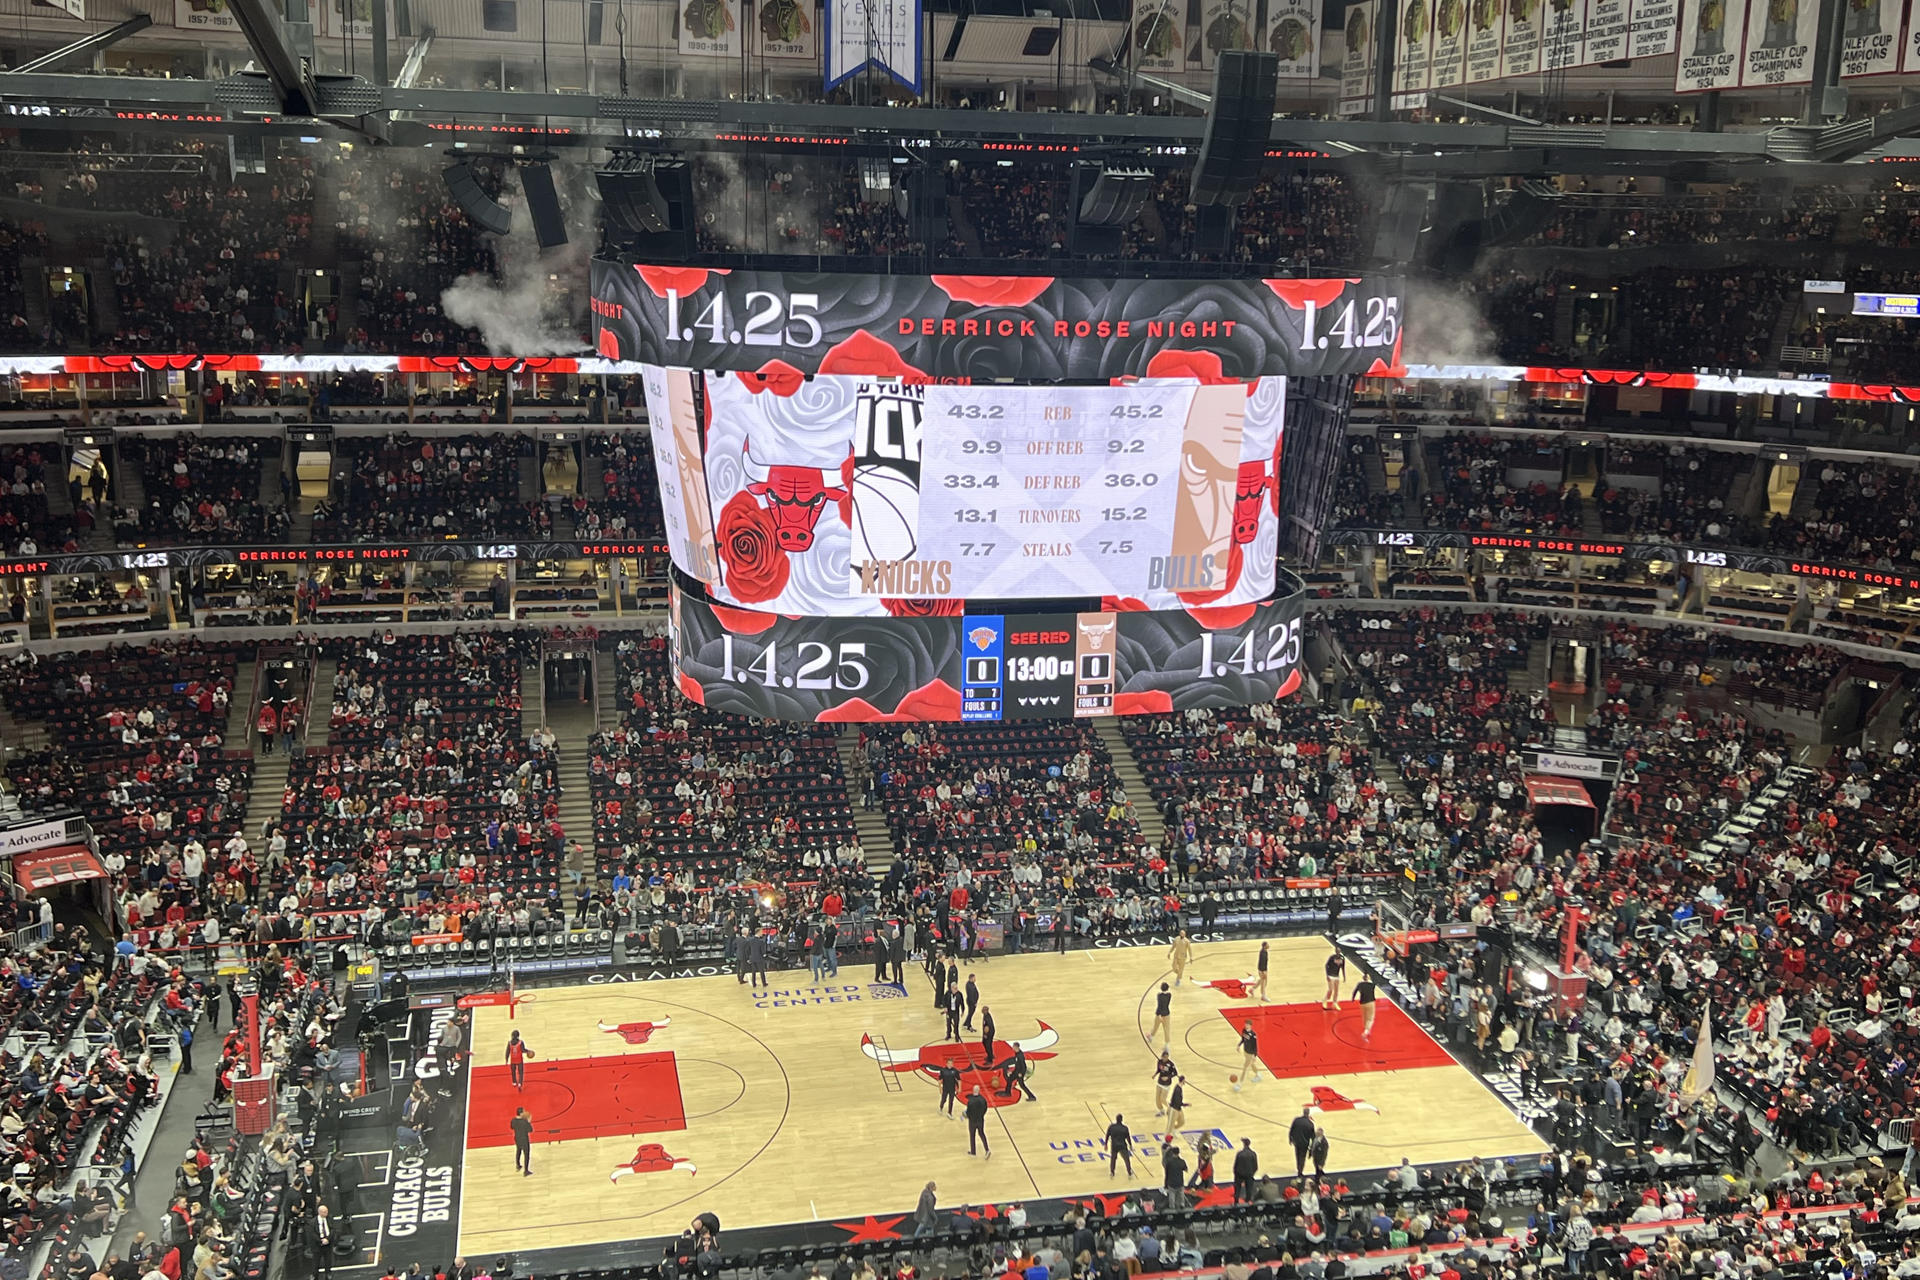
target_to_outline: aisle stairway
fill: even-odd
[[[568,698],[555,703],[548,712],[548,727],[555,736],[558,756],[558,773],[562,794],[559,807],[559,818],[568,840],[580,842],[583,851],[568,861],[568,869],[580,872],[590,884],[597,883],[593,828],[593,811],[589,770],[590,741],[594,731],[594,707]]]
[[[316,669],[313,697],[314,703],[308,722],[306,745],[309,750],[328,745],[331,719],[334,702],[334,687],[338,664],[335,659],[325,658],[320,661]]]
[[[1120,781],[1136,821],[1152,846],[1158,848],[1165,839],[1164,822],[1147,781],[1120,728],[1116,717],[1101,717],[1094,721],[1096,732],[1110,752],[1113,768]]]
[[[884,875],[899,858],[881,807],[868,808],[863,805],[863,789],[856,779],[857,772],[856,763],[859,751],[859,729],[853,725],[842,729],[836,744],[841,759],[843,779],[854,818],[858,842],[864,854],[869,870],[876,875]]]
[[[520,671],[521,731],[524,739],[542,726],[545,714],[545,687],[542,675],[542,664],[537,660],[523,663]]]
[[[226,748],[230,750],[246,750],[250,746],[251,720],[255,690],[258,686],[258,660],[239,664],[230,698],[228,721],[224,733]]]

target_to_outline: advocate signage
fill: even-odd
[[[45,820],[33,820],[0,827],[0,856],[7,857],[40,849],[87,842],[91,833],[85,819],[80,817],[64,817]]]
[[[1383,373],[1398,367],[1404,316],[1399,280],[1332,279],[1191,280],[777,272],[641,265],[596,259],[591,273],[596,346],[604,358],[695,369],[757,372],[770,380],[815,373],[840,373],[926,382],[1010,380],[1031,382],[1161,376],[1252,378],[1260,376]]]

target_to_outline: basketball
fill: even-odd
[[[1233,1084],[1238,1084],[1240,1078],[1238,1074],[1230,1074],[1229,1078],[1229,1082]]]
[[[919,494],[917,486],[897,468],[869,463],[856,469],[852,480],[853,564],[856,568],[867,560],[892,561],[912,558],[915,552]]]

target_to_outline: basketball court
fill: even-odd
[[[1028,1201],[1157,1186],[1162,1178],[1152,1075],[1158,1047],[1145,1043],[1158,984],[1171,978],[1164,945],[998,957],[970,968],[997,1023],[994,1061],[1026,1047],[1035,1099],[1003,1098],[976,1031],[949,1045],[924,970],[910,963],[905,987],[872,983],[872,964],[843,962],[837,978],[813,984],[804,970],[771,975],[772,987],[754,990],[728,976],[581,985],[522,992],[517,1008],[476,1008],[458,1224],[459,1252],[477,1258],[677,1235],[697,1213],[713,1211],[728,1230],[792,1223],[838,1224],[855,1240],[911,1235],[911,1211],[925,1182],[936,1181],[941,1207]],[[1252,982],[1258,939],[1201,943],[1173,1005],[1173,1055],[1187,1077],[1188,1113],[1179,1141],[1252,1139],[1265,1172],[1293,1174],[1287,1127],[1303,1106],[1319,1104],[1335,1170],[1537,1153],[1546,1147],[1497,1097],[1384,998],[1370,1044],[1362,1041],[1358,1006],[1322,1011],[1324,940],[1273,939],[1268,1003],[1259,1003]],[[992,1158],[968,1156],[965,1120],[940,1113],[935,1073],[949,1056],[993,1097],[987,1126]],[[1118,1113],[1135,1132],[1134,1176],[1109,1176],[1102,1135]],[[1264,1075],[1234,1091],[1240,1027],[1251,1020],[1259,1036]],[[535,1125],[532,1176],[516,1173],[509,1119],[525,1105]],[[514,1088],[503,1056],[512,1029],[534,1050],[523,1088]],[[1228,1156],[1215,1169],[1230,1182]]]

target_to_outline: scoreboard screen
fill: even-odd
[[[646,379],[656,465],[674,563],[723,603],[814,616],[924,613],[918,603],[1104,597],[1151,609],[1248,604],[1272,593],[1279,541],[1279,480],[1286,397],[1285,378],[1223,383],[1165,379],[1106,386],[913,385],[828,374],[767,387],[748,376],[649,367]]]

